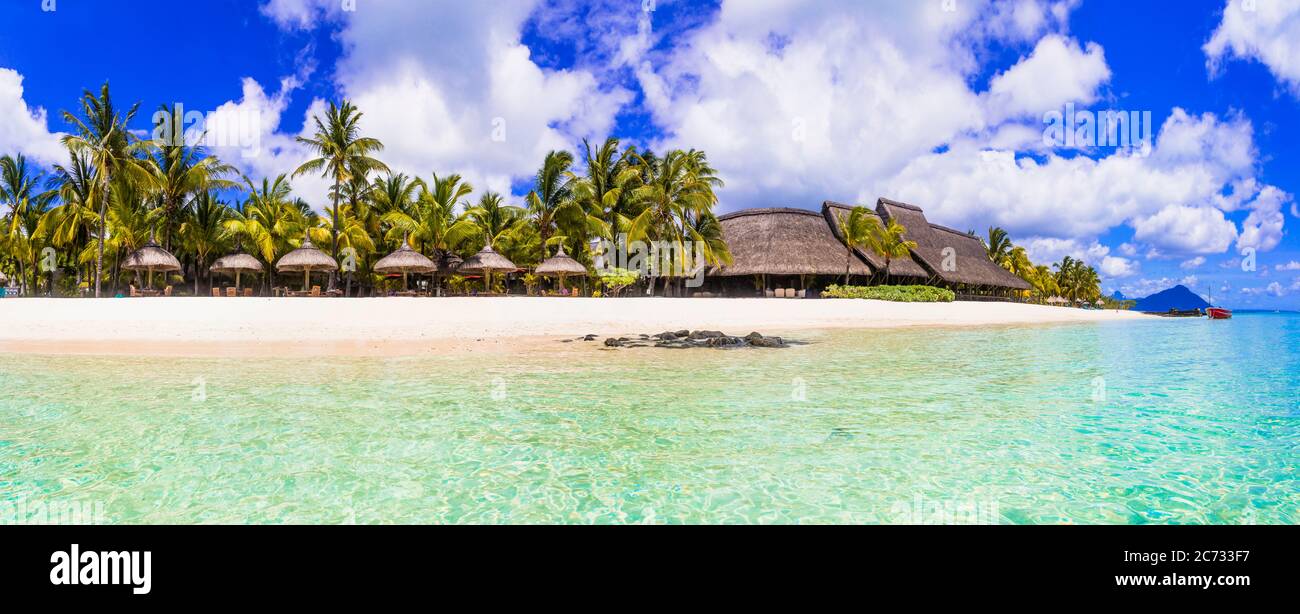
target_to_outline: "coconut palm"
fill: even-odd
[[[1007,232],[1003,229],[999,227],[990,227],[988,230],[988,236],[986,241],[984,241],[987,255],[994,263],[1005,267],[1011,252],[1014,247]]]
[[[853,253],[854,248],[878,252],[877,241],[883,233],[879,219],[866,207],[858,206],[850,210],[849,214],[840,220],[840,233],[844,240],[846,246],[845,279],[844,284],[848,286]]]
[[[575,177],[570,170],[574,161],[572,154],[565,151],[551,151],[546,156],[534,180],[534,188],[525,198],[527,210],[533,226],[537,232],[540,245],[536,253],[530,255],[529,260],[539,262],[548,257],[546,248],[559,233],[562,226],[577,229],[599,227],[602,223],[598,217],[588,214],[574,198]]]
[[[906,238],[906,228],[894,219],[890,219],[885,225],[877,224],[875,228],[877,235],[870,244],[875,253],[886,260],[884,269],[886,284],[889,280],[889,272],[893,259],[906,257],[917,247],[917,243]]]
[[[524,227],[529,211],[517,206],[506,205],[500,195],[493,192],[487,192],[481,196],[478,204],[466,211],[464,217],[477,228],[486,242],[510,257],[508,243],[521,241],[525,234]]]
[[[340,246],[338,240],[344,221],[338,210],[344,185],[358,177],[365,181],[371,171],[389,171],[388,166],[371,155],[383,151],[383,144],[376,139],[360,135],[359,122],[364,115],[348,101],[344,101],[340,107],[331,102],[323,120],[318,116],[314,117],[316,132],[311,138],[297,136],[297,141],[312,150],[316,157],[300,165],[293,173],[294,177],[310,173],[319,173],[333,181],[331,196],[333,202],[330,232],[332,255],[337,261]]]
[[[207,154],[202,147],[187,145],[183,138],[178,140],[168,139],[147,142],[154,148],[147,160],[146,167],[152,175],[158,204],[163,210],[160,221],[161,241],[165,249],[171,250],[172,234],[180,224],[189,198],[213,190],[235,189],[239,185],[228,177],[236,175],[236,169]],[[165,104],[157,116],[163,118],[155,129],[166,130],[168,134],[176,135],[183,131],[184,118],[171,112]]]
[[[591,144],[584,140],[586,171],[582,177],[575,177],[573,196],[582,208],[602,222],[598,229],[601,235],[611,239],[620,232],[625,232],[638,211],[633,206],[632,192],[640,185],[641,169],[632,163],[636,150],[629,148],[620,154],[618,150],[620,142],[617,138],[610,138],[598,149],[593,151]]]
[[[10,257],[14,258],[21,277],[28,265],[33,263],[31,252],[35,241],[40,241],[38,230],[39,220],[55,196],[53,191],[40,189],[45,174],[29,166],[27,159],[22,154],[15,157],[7,155],[0,157],[0,203],[9,207],[3,212],[4,234],[11,250]]]
[[[187,251],[194,255],[195,262],[194,279],[194,294],[199,295],[199,276],[206,272],[211,288],[211,273],[208,269],[214,256],[226,251],[229,246],[228,238],[230,234],[226,227],[226,221],[231,218],[232,210],[227,204],[219,200],[214,192],[204,192],[194,197],[192,207],[186,210],[178,231],[182,243]]]
[[[98,223],[99,217],[93,206],[92,195],[95,172],[81,155],[72,151],[68,165],[54,165],[53,173],[47,185],[53,193],[57,193],[60,204],[42,215],[36,231],[41,236],[52,246],[70,254],[80,253],[82,246],[88,244],[94,228]],[[82,266],[77,266],[77,281],[79,286],[83,278]],[[88,271],[84,278],[90,277]]]
[[[230,218],[223,223],[230,236],[238,240],[266,265],[268,288],[274,281],[274,264],[279,256],[293,249],[292,241],[299,239],[303,234],[307,219],[300,206],[291,200],[291,186],[285,175],[280,175],[273,179],[264,178],[259,187],[245,176],[244,180],[249,197],[234,209]]]
[[[710,213],[717,200],[715,189],[723,184],[702,151],[670,151],[662,160],[638,155],[638,163],[648,181],[633,192],[632,199],[641,212],[628,225],[628,241],[660,241],[668,243],[679,256],[685,253],[684,238],[686,234],[683,222],[692,214]],[[660,264],[666,264],[672,269],[681,270],[692,265],[683,262],[653,263],[657,270]],[[655,279],[660,271],[654,270],[651,276],[649,291],[653,293]]]
[[[62,142],[67,148],[83,156],[97,172],[91,195],[99,211],[98,247],[95,259],[95,296],[100,297],[103,272],[103,257],[107,231],[107,210],[112,202],[112,192],[116,185],[151,183],[151,176],[136,156],[145,146],[125,129],[134,117],[139,107],[138,103],[130,107],[125,114],[119,114],[111,99],[107,81],[97,96],[88,90],[84,92],[81,101],[81,118],[65,110],[62,115],[64,119],[74,127],[74,133],[63,137]]]

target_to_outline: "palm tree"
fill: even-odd
[[[312,138],[297,137],[297,141],[312,150],[317,157],[302,164],[293,173],[294,177],[309,173],[318,173],[333,180],[332,198],[333,204],[331,216],[332,226],[330,230],[332,255],[337,261],[339,248],[338,237],[343,227],[343,221],[338,210],[343,185],[358,176],[364,181],[371,171],[384,171],[391,172],[385,164],[371,155],[383,151],[383,143],[373,138],[360,136],[359,122],[363,115],[350,101],[344,101],[340,107],[331,102],[323,122],[320,116],[313,117],[317,131]]]
[[[114,182],[149,184],[151,177],[135,155],[144,146],[125,129],[137,112],[139,104],[135,104],[123,115],[119,115],[111,100],[108,83],[105,82],[98,97],[89,91],[83,93],[81,119],[67,111],[63,112],[63,119],[74,126],[75,134],[63,136],[62,143],[74,152],[84,156],[96,171],[96,180],[93,187],[92,198],[97,204],[99,212],[98,249],[95,260],[95,296],[100,298],[103,263],[103,255],[107,229],[107,210],[111,202]]]
[[[87,244],[99,217],[93,206],[92,195],[96,172],[81,155],[71,151],[69,165],[53,165],[54,173],[47,184],[57,195],[62,204],[49,210],[41,218],[36,231],[41,236],[51,245],[72,254],[80,253],[83,246]],[[83,279],[90,276],[88,270],[83,278],[82,269],[79,262],[76,268],[78,287]]]
[[[685,222],[692,214],[710,213],[717,200],[715,189],[723,184],[709,164],[703,152],[673,150],[662,159],[638,155],[638,163],[649,180],[633,191],[632,200],[641,211],[628,225],[628,241],[666,241],[680,257],[684,252]],[[655,263],[650,279],[650,293],[653,294],[655,281],[660,263]],[[680,270],[692,266],[679,262],[666,263],[672,269]]]
[[[593,151],[591,144],[584,140],[586,171],[584,176],[575,178],[572,194],[580,206],[591,215],[601,220],[602,224],[598,229],[600,234],[611,239],[619,232],[625,232],[638,211],[633,206],[632,192],[640,186],[641,168],[631,163],[635,156],[635,149],[629,148],[619,155],[618,148],[621,141],[611,137],[597,150]]]
[[[38,239],[37,223],[56,194],[52,191],[38,189],[45,175],[33,168],[29,168],[27,159],[21,155],[14,157],[6,155],[0,158],[0,204],[8,205],[8,211],[4,212],[5,235],[20,272],[21,284],[26,284],[23,273],[26,269],[25,264],[34,264],[33,241]]]
[[[212,192],[205,192],[196,196],[193,201],[193,207],[185,212],[185,217],[179,228],[179,235],[187,250],[193,254],[195,259],[194,284],[194,294],[199,296],[199,277],[205,271],[211,288],[211,273],[208,269],[212,256],[226,249],[228,245],[226,239],[230,235],[225,224],[233,211]]]
[[[994,263],[1005,267],[1007,261],[1014,246],[1011,241],[1007,232],[1003,229],[999,227],[990,227],[988,231],[988,237],[985,243],[986,251],[988,256]]]
[[[236,173],[234,168],[222,162],[214,156],[207,156],[203,148],[187,146],[184,141],[178,142],[164,140],[148,142],[156,149],[147,160],[147,168],[153,175],[159,206],[164,210],[161,219],[161,234],[164,248],[170,250],[173,231],[180,224],[187,198],[213,190],[234,189],[238,187],[237,182],[225,178]],[[169,107],[163,105],[160,114],[169,125],[161,127],[171,134],[176,134],[183,130],[184,118],[169,112]]]
[[[879,233],[871,245],[876,253],[885,259],[885,282],[889,283],[889,272],[893,259],[906,257],[917,247],[917,243],[906,238],[906,228],[894,219],[890,219],[884,226],[877,224]]]
[[[547,253],[546,249],[561,225],[582,226],[594,222],[599,225],[599,218],[590,218],[573,197],[576,179],[570,170],[574,161],[572,154],[565,151],[552,151],[547,154],[535,178],[534,189],[525,197],[528,213],[539,236],[540,248],[537,261],[545,260]]]
[[[840,220],[840,233],[843,238],[846,246],[846,267],[844,284],[848,286],[854,248],[879,252],[877,241],[884,231],[878,218],[866,207],[858,206],[850,210],[849,215]]]
[[[420,194],[413,205],[404,208],[396,207],[384,214],[383,221],[390,227],[385,239],[391,243],[409,239],[413,249],[433,258],[438,258],[445,252],[454,250],[469,237],[478,233],[477,227],[463,216],[457,217],[455,211],[463,198],[472,192],[472,186],[462,181],[460,175],[451,175],[441,178],[434,174],[431,191],[426,184],[420,183]]]
[[[481,196],[477,206],[467,209],[463,217],[477,228],[488,244],[504,253],[508,251],[506,243],[518,239],[524,226],[523,222],[529,212],[521,207],[505,205],[502,196],[493,192],[487,192]]]
[[[244,178],[249,198],[233,210],[230,219],[226,220],[224,226],[230,235],[236,238],[254,254],[260,258],[267,267],[266,283],[268,288],[274,283],[274,264],[278,256],[292,249],[292,240],[302,236],[308,218],[299,206],[291,200],[291,185],[283,174],[272,180],[264,177],[259,188],[248,177]]]

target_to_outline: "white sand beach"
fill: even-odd
[[[240,298],[0,299],[0,352],[19,352],[147,355],[304,354],[424,353],[439,348],[474,346],[506,350],[531,340],[573,337],[587,334],[614,335],[684,329],[717,329],[734,335],[757,331],[770,335],[810,329],[903,327],[914,326],[974,326],[1118,321],[1152,317],[1130,312],[1086,310],[1003,303],[962,302],[943,304],[915,304],[854,300],[732,299],[583,299],[505,297],[497,298]]]

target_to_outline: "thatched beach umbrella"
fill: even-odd
[[[460,265],[459,272],[482,273],[485,279],[485,289],[491,293],[491,274],[495,271],[514,271],[518,269],[516,265],[493,249],[489,242],[483,249]]]
[[[304,272],[304,292],[310,288],[310,274],[314,271],[335,271],[339,268],[337,262],[332,258],[314,246],[308,235],[300,247],[288,253],[276,263],[276,271],[281,272]]]
[[[181,265],[177,258],[157,244],[153,237],[142,247],[129,255],[122,263],[121,268],[125,270],[136,271],[146,271],[148,275],[148,286],[152,287],[152,275],[154,271],[167,272],[181,271]]]
[[[437,271],[437,265],[429,258],[412,249],[408,243],[404,242],[398,250],[386,256],[374,264],[373,270],[380,273],[401,273],[403,277],[403,291],[409,289],[408,273],[424,274]]]
[[[241,245],[235,253],[218,259],[209,269],[213,272],[227,274],[234,274],[236,281],[236,291],[240,289],[241,274],[245,272],[254,273],[261,273],[264,269],[262,263],[254,257],[244,252]]]
[[[583,276],[587,273],[586,267],[566,254],[562,244],[555,256],[546,260],[534,271],[538,275],[553,277],[558,277],[561,291],[564,291],[564,281],[566,276],[573,275]]]

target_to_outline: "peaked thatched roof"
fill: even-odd
[[[315,247],[307,237],[301,246],[282,257],[276,264],[277,271],[284,272],[319,271],[332,271],[338,269],[338,264],[331,257]]]
[[[548,276],[586,275],[587,271],[586,267],[565,253],[562,244],[554,257],[551,257],[537,267],[535,274]]]
[[[895,219],[907,229],[907,238],[917,243],[912,255],[928,270],[948,283],[1021,289],[1031,289],[1028,283],[989,260],[983,245],[977,237],[948,228],[930,224],[920,208],[908,204],[882,198],[878,201],[877,212],[884,219]],[[953,255],[950,268],[943,266],[948,255]],[[951,247],[951,254],[944,254]]]
[[[437,270],[437,265],[430,259],[412,249],[406,242],[399,249],[376,262],[373,267],[374,271],[381,273],[430,273]]]
[[[852,208],[851,206],[826,200],[823,204],[822,213],[835,236],[838,241],[843,242],[843,236],[840,229],[840,223],[847,218]],[[909,277],[923,279],[929,278],[931,274],[911,257],[890,259],[889,268],[889,275],[900,277]],[[880,271],[885,267],[885,259],[872,251],[855,248],[858,255],[869,263],[873,270]],[[884,223],[876,212],[871,213],[880,221]]]
[[[844,245],[834,236],[824,218],[816,212],[801,209],[769,208],[744,210],[719,217],[724,238],[733,258],[733,264],[713,270],[708,274],[715,276],[778,275],[814,275],[843,276],[847,265],[852,275],[867,276],[873,271],[858,255],[849,256]]]
[[[174,256],[151,239],[148,243],[128,256],[121,265],[121,269],[136,271],[179,271],[181,267],[180,263]]]
[[[220,258],[210,267],[211,271],[219,273],[250,272],[262,272],[264,267],[261,262],[254,257],[246,253],[241,252]]]
[[[493,249],[490,243],[473,256],[463,262],[458,269],[462,272],[477,273],[488,271],[514,271],[518,269],[516,265]]]

